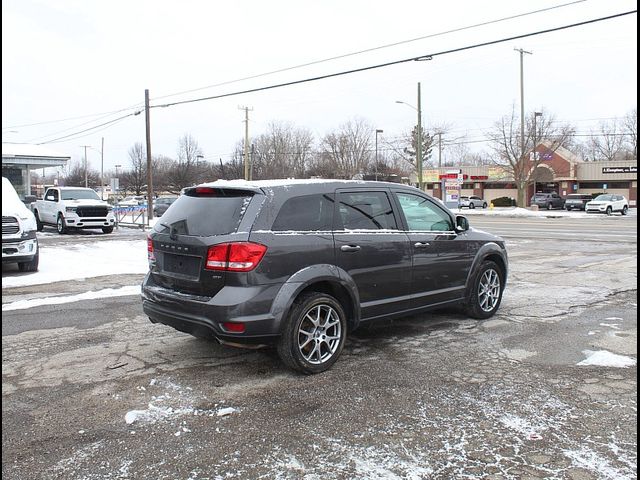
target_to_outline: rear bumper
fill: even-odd
[[[225,287],[212,298],[193,296],[172,291],[153,285],[153,279],[146,275],[142,288],[143,310],[152,323],[161,323],[195,336],[242,344],[256,344],[273,343],[280,335],[280,321],[269,311],[273,300],[282,285],[269,285],[243,288]],[[225,331],[224,322],[242,323],[246,329],[242,334]],[[233,302],[228,301],[232,296]]]

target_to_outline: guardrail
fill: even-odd
[[[116,227],[122,226],[125,227],[135,227],[143,229],[148,228],[149,222],[147,211],[147,205],[129,206],[123,206],[115,204],[113,208],[113,212],[116,219]]]

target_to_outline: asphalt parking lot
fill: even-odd
[[[593,219],[499,218],[470,216],[471,225],[503,235],[508,243],[511,271],[501,310],[490,321],[474,321],[454,310],[376,324],[353,332],[338,363],[328,373],[305,377],[284,369],[273,350],[239,350],[202,341],[160,325],[152,325],[142,313],[138,296],[108,298],[3,312],[2,364],[3,382],[3,478],[94,479],[272,479],[439,479],[460,478],[631,479],[637,477],[637,228],[637,216]],[[140,275],[102,277],[3,290],[3,305],[26,298],[77,293],[93,288],[140,283]],[[104,240],[145,238],[143,232],[129,231],[118,236],[94,235]],[[78,241],[52,235],[42,237],[41,245]]]

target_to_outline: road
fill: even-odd
[[[488,478],[629,479],[637,477],[637,367],[581,366],[591,352],[609,352],[609,360],[637,359],[637,218],[539,219],[470,217],[471,225],[506,236],[512,268],[502,307],[494,319],[475,321],[453,310],[378,324],[353,332],[338,363],[326,374],[304,377],[285,370],[272,350],[244,351],[212,344],[148,322],[136,297],[109,298],[3,312],[3,477],[10,479],[38,478],[51,479],[217,479]],[[3,290],[3,304],[34,296],[65,295],[93,288],[140,283],[140,275],[128,275]],[[42,245],[70,242],[72,237],[47,236],[41,240]],[[118,237],[96,234],[90,238],[107,241]],[[143,238],[143,231],[124,234],[132,239]]]

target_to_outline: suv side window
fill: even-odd
[[[283,204],[272,227],[272,231],[327,231],[331,230],[334,205],[334,201],[332,197],[328,195],[317,194],[290,198]]]
[[[407,222],[409,231],[453,231],[454,229],[450,216],[436,205],[425,198],[420,196],[408,193],[397,193],[396,195]]]
[[[398,230],[397,223],[387,194],[383,192],[340,192],[338,195],[338,216],[336,223],[336,229],[355,230],[364,229],[368,230],[389,229]]]

